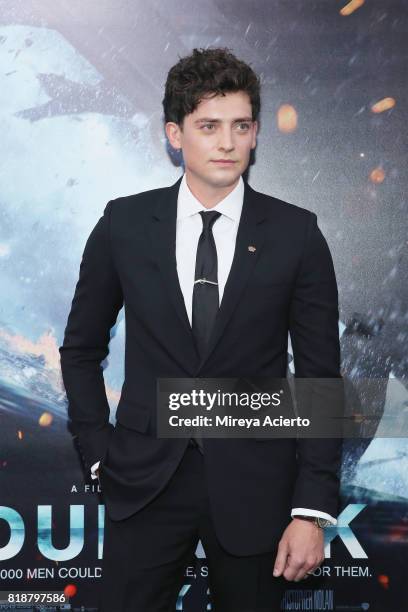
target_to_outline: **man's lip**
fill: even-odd
[[[235,160],[220,159],[218,160],[212,160],[213,162],[218,163],[236,163]]]

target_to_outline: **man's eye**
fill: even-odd
[[[239,131],[248,131],[250,128],[250,124],[246,122],[242,122],[244,123],[239,123],[235,125],[239,128]],[[209,131],[213,131],[216,126],[215,124],[209,124],[203,124],[200,129],[204,129]]]

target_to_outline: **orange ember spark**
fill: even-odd
[[[352,0],[339,11],[342,16],[347,16],[351,14],[358,9],[364,4],[365,0]]]
[[[396,105],[396,100],[391,97],[387,97],[382,99],[377,102],[371,107],[371,111],[374,113],[381,113],[388,110],[392,108]]]
[[[378,576],[378,581],[383,588],[388,589],[389,587],[389,577],[386,575],[381,574],[379,575]]]
[[[69,584],[65,586],[64,591],[65,596],[70,598],[71,597],[75,596],[77,592],[77,587],[73,584]]]
[[[279,131],[283,133],[291,133],[295,131],[297,127],[298,121],[298,115],[296,109],[292,105],[288,104],[284,104],[279,107],[277,114],[277,123]]]
[[[381,184],[384,180],[385,178],[385,174],[384,170],[380,167],[377,167],[372,170],[370,174],[370,179],[373,183],[377,184]]]
[[[46,412],[43,412],[38,421],[40,426],[45,427],[49,426],[52,422],[53,421],[53,417],[50,413]]]

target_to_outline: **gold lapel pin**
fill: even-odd
[[[256,247],[251,245],[249,246],[248,247],[248,251],[252,253],[254,253],[256,251]]]

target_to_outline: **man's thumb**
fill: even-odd
[[[278,552],[275,562],[273,573],[274,576],[276,577],[280,576],[283,572],[286,565],[287,553],[287,545],[281,542],[279,545]]]

